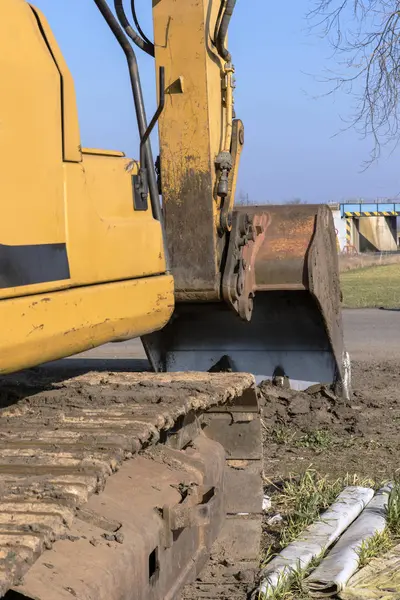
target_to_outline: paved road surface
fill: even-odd
[[[344,322],[346,346],[353,360],[362,361],[364,360],[369,362],[400,359],[400,310],[359,309],[357,310],[348,310],[344,311]]]
[[[344,321],[346,345],[353,360],[381,361],[387,359],[397,359],[400,355],[400,311],[392,310],[360,309],[358,310],[344,310]],[[133,340],[128,342],[109,344],[87,352],[80,355],[78,361],[82,358],[86,359],[93,364],[84,365],[90,368],[105,368],[111,370],[118,367],[132,369],[132,358],[135,362],[134,369],[146,369],[147,363],[143,349],[139,340]],[[67,360],[78,360],[75,358]]]

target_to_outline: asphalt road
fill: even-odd
[[[352,359],[353,360],[370,362],[400,359],[400,310],[358,309],[356,310],[344,310],[344,327],[346,347]]]
[[[357,310],[344,310],[344,325],[346,346],[353,360],[371,362],[398,359],[400,352],[400,310],[357,309]],[[84,359],[92,363],[91,368],[106,368],[111,370],[115,368],[133,368],[132,361],[135,360],[134,369],[146,369],[147,361],[140,340],[133,340],[128,342],[109,344],[82,354],[69,360],[79,360]]]

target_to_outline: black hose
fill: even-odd
[[[161,66],[159,69],[159,95],[160,97],[158,106],[156,111],[141,141],[140,148],[140,159],[142,165],[145,161],[144,151],[146,143],[150,136],[150,135],[158,121],[160,116],[164,109],[165,105],[165,67]]]
[[[226,39],[231,18],[236,4],[236,0],[228,0],[226,6],[221,22],[216,40],[216,45],[219,53],[222,58],[227,62],[231,62],[231,55],[228,50],[225,46]]]
[[[226,0],[220,0],[220,5],[218,15],[216,21],[214,32],[214,35],[213,42],[216,47],[218,35],[225,6],[226,2]]]
[[[135,25],[139,33],[143,39],[153,50],[153,57],[154,55],[154,45],[144,33],[142,29],[141,28],[139,21],[137,17],[135,2],[135,0],[131,0],[131,9]]]
[[[125,32],[132,41],[142,50],[151,56],[155,57],[154,45],[150,44],[141,37],[131,26],[125,12],[123,5],[123,0],[114,0],[115,11],[116,11],[119,20]]]
[[[135,53],[133,49],[109,7],[106,0],[94,0],[97,6],[116,38],[125,54],[128,64],[131,83],[140,138],[142,139],[147,129],[147,122],[139,73]],[[162,216],[157,183],[150,141],[147,139],[145,152],[146,156],[146,164],[150,197],[153,215],[155,219],[162,221]]]

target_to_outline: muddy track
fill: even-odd
[[[250,376],[235,374],[215,374],[158,375],[129,373],[87,374],[53,384],[54,374],[41,369],[14,377],[4,378],[0,386],[1,418],[0,437],[0,596],[4,595],[8,589],[17,584],[35,561],[59,539],[68,539],[70,528],[82,507],[92,494],[101,494],[107,479],[119,470],[122,464],[163,439],[166,434],[180,418],[192,411],[199,413],[218,405],[227,404],[253,384]]]
[[[240,375],[197,376],[195,384],[192,375],[178,377],[175,388],[170,388],[174,377],[162,376],[156,381],[150,374],[116,373],[89,373],[66,380],[66,374],[40,369],[5,378],[0,386],[0,399],[2,426],[0,432],[1,459],[0,466],[0,580],[3,593],[13,583],[17,582],[33,562],[58,539],[68,539],[70,522],[76,521],[78,510],[95,491],[101,492],[108,477],[145,447],[155,443],[178,417],[193,408],[203,411],[213,403],[227,402],[249,382]],[[300,473],[310,465],[334,478],[349,473],[373,477],[380,480],[398,473],[398,423],[400,419],[400,373],[397,360],[353,362],[354,394],[349,404],[337,399],[327,390],[315,390],[310,394],[299,394],[266,386],[263,393],[264,453],[264,473],[269,481],[280,482],[288,473]],[[229,558],[230,550],[226,539],[215,545],[213,556],[195,583],[185,588],[182,600],[206,599],[211,600],[246,600],[257,579],[257,564],[251,561],[239,564]],[[317,431],[327,432],[326,444],[305,443]],[[263,541],[269,544],[275,540],[272,530]],[[10,527],[11,514],[16,515]],[[254,534],[249,528],[248,537]]]

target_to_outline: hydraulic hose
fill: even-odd
[[[229,153],[231,149],[233,127],[234,101],[233,95],[234,85],[234,69],[230,62],[228,62],[225,67],[226,81],[226,95],[225,99],[226,119],[226,125],[222,151]]]
[[[222,18],[226,7],[227,0],[220,0],[220,5],[214,31],[214,35],[213,42],[216,47],[218,35],[221,23]]]
[[[142,139],[147,129],[147,122],[141,85],[137,62],[135,52],[123,32],[107,3],[106,0],[94,0],[95,3],[115,36],[125,54],[128,65],[131,83],[140,138]],[[146,165],[147,169],[149,190],[153,215],[155,219],[162,221],[162,217],[157,182],[154,168],[154,164],[150,142],[148,139],[145,147]]]
[[[131,0],[131,9],[134,22],[138,32],[143,39],[149,46],[153,51],[153,57],[154,55],[154,45],[144,33],[142,29],[141,28],[137,15],[136,10],[135,0]]]
[[[216,45],[219,53],[222,58],[227,62],[231,62],[231,55],[228,50],[225,46],[225,43],[228,31],[231,18],[233,14],[236,3],[236,0],[227,0],[225,10],[221,20],[221,22],[216,40]]]
[[[130,24],[125,12],[123,5],[123,0],[114,0],[114,4],[116,13],[121,24],[125,32],[132,41],[142,50],[153,57],[155,56],[154,45],[145,40],[134,30]]]

